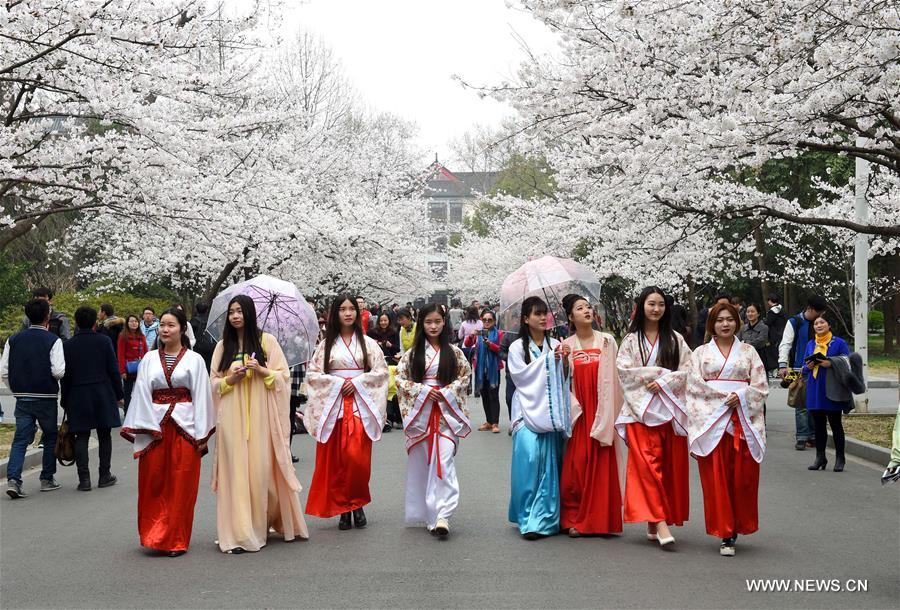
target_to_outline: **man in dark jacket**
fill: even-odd
[[[196,304],[194,308],[194,314],[189,323],[192,327],[194,336],[196,341],[192,349],[203,357],[206,364],[207,370],[209,370],[213,353],[215,349],[215,343],[212,339],[209,334],[205,332],[208,322],[208,317],[209,305],[202,302]]]
[[[501,340],[498,356],[503,361],[505,369],[505,401],[507,405],[509,418],[511,423],[511,406],[516,387],[509,373],[508,360],[509,349],[514,341],[520,337],[515,332],[505,331]]]
[[[107,303],[103,303],[100,307],[97,320],[97,333],[109,337],[112,342],[114,351],[117,351],[118,342],[118,338],[125,325],[125,319],[115,316],[113,306]]]
[[[68,318],[64,314],[53,309],[52,302],[54,294],[53,291],[45,287],[34,288],[32,292],[32,298],[46,301],[50,306],[50,316],[48,324],[48,330],[59,338],[64,341],[70,338],[70,327]],[[21,330],[26,330],[32,325],[27,316],[22,320]]]
[[[78,490],[91,491],[91,481],[88,463],[88,446],[91,430],[96,430],[99,443],[99,475],[98,488],[114,485],[117,479],[111,472],[111,428],[122,426],[118,406],[123,404],[124,393],[117,359],[109,338],[93,331],[97,318],[97,311],[90,307],[82,306],[75,312],[76,334],[64,344],[64,355],[69,364],[62,382],[62,405],[66,412],[70,431],[75,434],[76,462],[79,480]]]
[[[66,369],[61,338],[47,331],[50,320],[50,306],[46,299],[34,299],[25,304],[25,313],[30,323],[29,328],[10,337],[0,359],[0,378],[16,398],[15,416],[16,426],[9,459],[7,473],[8,484],[7,493],[12,499],[28,497],[23,490],[21,477],[27,446],[33,442],[37,424],[42,429],[43,453],[42,470],[40,474],[41,491],[52,491],[60,488],[55,479],[56,463],[54,452],[57,435],[57,421],[59,384],[58,380],[64,376]]]
[[[771,293],[767,299],[767,303],[768,309],[764,321],[768,329],[769,337],[769,344],[767,348],[768,361],[773,367],[777,366],[778,360],[778,348],[781,342],[787,322],[787,318],[784,312],[781,297],[775,293]]]

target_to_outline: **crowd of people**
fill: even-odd
[[[259,552],[273,531],[287,540],[309,537],[304,514],[337,519],[339,530],[366,527],[372,445],[393,429],[403,430],[408,460],[405,499],[406,523],[423,525],[433,534],[447,537],[460,494],[455,462],[460,443],[472,430],[467,396],[480,396],[485,420],[478,431],[500,433],[500,380],[504,375],[512,448],[509,517],[524,538],[534,540],[563,531],[573,536],[622,533],[623,523],[645,523],[647,538],[665,547],[675,542],[670,527],[684,524],[689,515],[688,456],[698,459],[707,532],[720,540],[720,554],[734,556],[737,536],[757,532],[759,467],[766,450],[765,409],[770,374],[793,379],[806,393],[796,401],[796,449],[817,448],[810,470],[825,468],[826,423],[833,429],[838,472],[845,467],[841,421],[862,381],[855,356],[841,338],[834,336],[824,300],[813,295],[799,314],[787,318],[778,295],[770,295],[766,308],[722,295],[700,313],[697,327],[690,329],[683,311],[661,288],[650,286],[637,297],[629,328],[619,347],[615,337],[601,330],[595,306],[583,295],[567,294],[556,313],[538,296],[523,300],[516,329],[499,329],[498,306],[474,301],[464,310],[460,302],[368,308],[363,297],[339,294],[319,316],[321,335],[310,362],[289,367],[276,338],[259,328],[253,299],[239,294],[229,301],[222,339],[214,343],[206,332],[208,306],[199,303],[190,322],[181,306],[118,318],[110,305],[77,308],[72,337],[67,317],[52,309],[52,291],[39,288],[25,306],[23,329],[8,340],[0,360],[0,376],[16,397],[16,430],[7,473],[9,498],[27,498],[21,479],[25,451],[40,426],[44,443],[40,491],[57,490],[55,449],[59,401],[74,439],[79,491],[91,490],[87,440],[94,430],[99,442],[98,488],[113,486],[111,429],[120,427],[138,459],[138,528],[141,545],[177,557],[189,549],[202,458],[216,433],[212,486],[217,495],[218,546],[225,553]],[[290,444],[294,434],[304,430],[317,442],[315,467],[304,512]]]

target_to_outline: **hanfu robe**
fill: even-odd
[[[508,515],[510,521],[517,524],[520,532],[547,535],[558,533],[560,526],[560,477],[565,439],[571,435],[569,380],[565,375],[562,361],[556,359],[553,350],[560,342],[546,336],[541,350],[529,340],[530,363],[526,363],[523,340],[519,339],[510,346],[507,364],[509,373],[516,387],[512,407],[513,450],[511,468],[511,493]]]
[[[456,378],[449,384],[443,387],[438,379],[440,352],[427,343],[425,354],[426,367],[424,379],[420,383],[412,380],[408,371],[413,351],[408,351],[401,359],[397,371],[397,386],[404,426],[406,450],[408,454],[406,487],[405,518],[407,524],[425,524],[428,529],[434,529],[438,519],[449,519],[458,506],[459,490],[454,458],[458,448],[458,440],[467,436],[471,431],[467,406],[467,394],[471,373],[471,369],[462,351],[451,345],[456,364]],[[442,398],[437,401],[427,398],[432,389],[438,389]]]
[[[682,525],[689,518],[689,466],[687,432],[688,416],[685,401],[685,390],[691,359],[691,350],[681,335],[674,333],[679,355],[678,369],[672,370],[658,365],[659,340],[651,344],[642,333],[629,333],[623,340],[617,359],[617,368],[625,399],[623,407],[616,422],[616,431],[630,446],[626,480],[624,520],[628,522],[665,522],[669,525]],[[651,392],[646,388],[650,382],[657,382],[660,392]],[[640,341],[644,344],[643,354],[640,348]]]
[[[571,391],[571,409],[572,433],[566,447],[561,478],[561,526],[564,530],[572,528],[583,534],[603,534],[622,532],[622,486],[624,482],[626,456],[624,444],[615,434],[614,423],[622,405],[622,394],[615,367],[617,349],[615,339],[609,334],[593,331],[592,348],[584,348],[576,334],[569,337],[562,342],[572,348],[569,358],[572,382]]]
[[[211,488],[217,493],[217,521],[218,543],[220,550],[227,551],[237,548],[254,552],[266,545],[270,527],[287,541],[309,537],[299,498],[302,487],[297,479],[291,458],[290,444],[290,372],[282,350],[274,336],[263,332],[261,342],[269,375],[265,377],[253,372],[233,386],[226,381],[229,371],[219,371],[223,350],[223,342],[218,343],[212,357],[211,370],[212,395],[216,405],[218,433]]]
[[[183,348],[170,369],[167,365],[163,349],[150,351],[140,361],[129,408],[120,434],[134,444],[134,457],[139,459],[138,476],[138,528],[142,546],[164,551],[185,551],[189,548],[200,476],[201,458],[207,451],[207,442],[215,430],[216,419],[205,362],[199,354]]]
[[[719,538],[729,538],[738,534],[750,534],[758,530],[758,498],[759,466],[766,452],[766,434],[763,408],[769,389],[765,368],[755,348],[735,338],[730,350],[723,352],[713,338],[709,343],[699,346],[692,356],[686,391],[689,447],[691,453],[698,461],[704,500],[704,508],[707,532]],[[733,392],[741,401],[737,407],[727,407],[725,401]]]
[[[361,508],[371,501],[369,488],[372,442],[381,438],[386,412],[389,372],[382,351],[374,339],[364,336],[369,368],[367,373],[358,338],[355,334],[349,342],[337,336],[331,351],[329,373],[324,373],[325,341],[319,344],[307,370],[308,400],[304,416],[304,423],[311,436],[317,441],[315,469],[308,496],[306,513],[320,517],[330,517]],[[355,390],[350,396],[343,396],[341,391],[345,380],[350,380]]]

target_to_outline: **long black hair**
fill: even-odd
[[[658,335],[659,349],[658,347],[657,365],[672,370],[677,370],[680,360],[680,352],[679,343],[674,333],[672,323],[672,312],[674,300],[660,288],[656,286],[648,286],[642,290],[637,300],[635,314],[628,331],[637,335],[642,362],[646,362],[649,356],[646,352],[645,333],[646,315],[644,309],[645,302],[650,295],[657,294],[661,296],[665,303],[665,309],[659,322]]]
[[[364,372],[369,372],[371,368],[365,341],[360,312],[357,302],[356,297],[348,294],[340,294],[331,303],[326,321],[324,368],[326,374],[330,372],[330,357],[334,343],[341,334],[340,308],[345,301],[349,301],[353,306],[356,312],[356,318],[354,324],[354,333],[362,351]]]
[[[420,309],[419,316],[411,352],[409,371],[411,379],[420,384],[425,377],[426,369],[425,355],[427,339],[424,327],[424,320],[429,314],[436,312],[441,315],[444,322],[443,329],[438,338],[440,348],[438,372],[438,381],[445,386],[453,382],[457,377],[457,364],[455,352],[452,346],[452,336],[450,327],[443,307],[436,303],[429,303]]]
[[[520,326],[519,335],[523,343],[524,353],[524,358],[527,365],[531,362],[531,357],[529,348],[530,334],[530,329],[526,321],[532,313],[536,314],[549,313],[549,309],[545,301],[536,296],[532,296],[525,299],[522,304],[520,319]],[[545,332],[545,343],[548,339]]]
[[[176,318],[181,328],[181,346],[190,350],[190,341],[187,335],[187,330],[188,322],[185,314],[182,310],[172,307],[162,312],[159,317],[160,321],[164,315],[170,315]],[[154,343],[154,349],[162,349],[161,341],[157,332],[157,337]]]
[[[266,366],[266,360],[262,344],[262,331],[258,328],[255,304],[249,296],[240,294],[233,297],[229,302],[225,313],[226,317],[223,332],[223,348],[222,357],[219,364],[219,372],[227,372],[235,358],[241,351],[249,355],[255,353],[255,357],[261,366]],[[238,331],[230,322],[228,312],[233,304],[240,305],[243,317],[242,337],[238,337]],[[172,310],[181,312],[182,317],[184,317],[183,311],[173,308]]]

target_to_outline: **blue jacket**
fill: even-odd
[[[828,377],[832,374],[831,370],[820,366],[814,379],[811,370],[804,365],[803,373],[807,380],[806,397],[806,407],[808,411],[842,411],[847,406],[845,402],[837,402],[828,398],[826,389]],[[850,351],[846,342],[840,337],[834,336],[828,345],[825,356],[829,358],[842,355],[849,355]],[[813,339],[806,344],[806,348],[801,352],[805,358],[813,354],[817,343]]]

